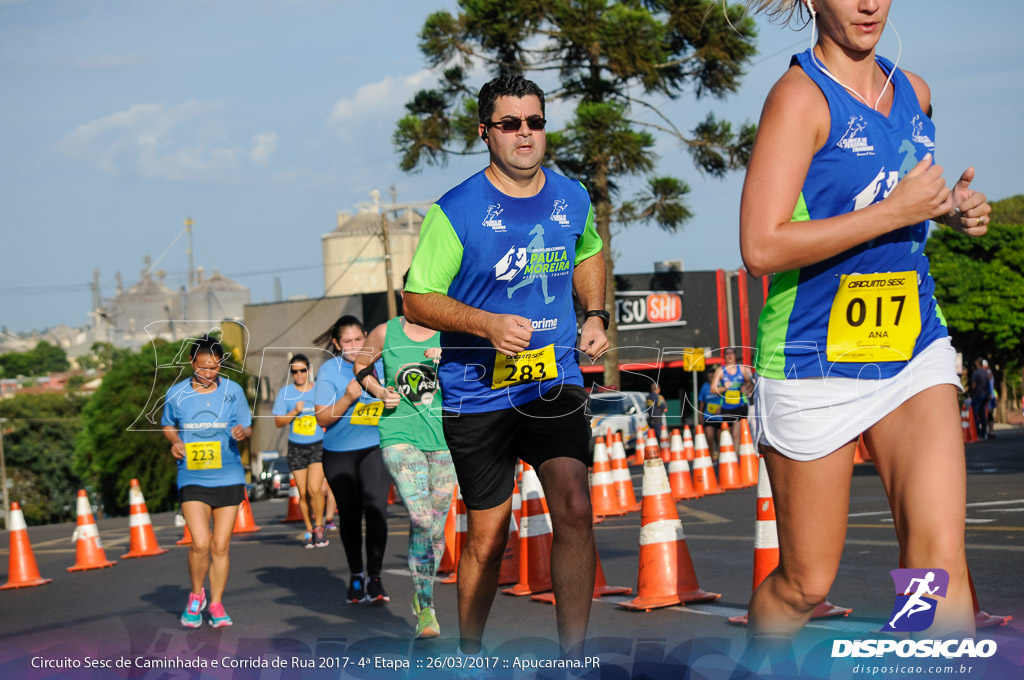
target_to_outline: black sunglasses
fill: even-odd
[[[301,368],[303,369],[292,369],[290,373],[294,375],[300,373],[305,373],[309,370],[305,368]]]
[[[502,132],[515,132],[519,131],[524,120],[530,130],[539,131],[544,130],[546,123],[546,119],[538,116],[531,116],[524,119],[520,118],[506,118],[499,121],[488,121],[484,123],[486,128],[496,127],[500,128]]]

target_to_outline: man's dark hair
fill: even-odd
[[[538,96],[542,115],[544,114],[545,103],[543,90],[534,82],[516,74],[507,74],[495,78],[483,85],[478,96],[478,107],[479,119],[481,123],[489,122],[494,112],[496,98],[504,96],[520,98],[531,95]]]
[[[218,361],[222,360],[224,353],[223,347],[216,337],[207,334],[193,341],[190,350],[190,360],[195,361],[196,357],[201,354],[209,354],[214,356]]]

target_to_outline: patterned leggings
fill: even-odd
[[[382,448],[383,458],[409,514],[410,526],[408,562],[420,608],[432,607],[433,581],[445,548],[444,528],[450,504],[455,478],[454,468],[449,450],[423,451],[412,445],[403,443]]]

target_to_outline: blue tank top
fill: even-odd
[[[766,378],[787,379],[835,376],[870,379],[892,377],[930,343],[948,334],[934,295],[934,285],[924,247],[929,223],[925,221],[895,230],[819,263],[774,275],[767,302],[759,320],[757,372]],[[814,155],[793,214],[793,221],[823,219],[863,208],[887,198],[899,180],[928,153],[934,153],[934,124],[921,109],[913,87],[902,71],[894,70],[891,84],[894,89],[892,108],[888,117],[861,103],[812,63],[809,50],[794,56],[791,64],[799,65],[823,92],[830,110],[831,128],[826,144]],[[880,56],[875,60],[885,72],[893,72],[893,64]]]
[[[307,445],[323,441],[324,429],[316,423],[314,398],[315,394],[315,383],[310,390],[302,392],[292,383],[281,387],[277,394],[272,411],[273,416],[282,416],[291,412],[299,401],[303,402],[302,412],[288,426],[288,441],[296,444]]]
[[[179,488],[189,485],[212,487],[244,484],[245,477],[237,441],[231,435],[231,429],[238,425],[251,426],[251,413],[243,389],[236,383],[220,375],[217,389],[209,393],[199,393],[194,390],[191,377],[172,386],[167,392],[160,425],[175,427],[186,446],[186,457],[177,461],[177,483]]]

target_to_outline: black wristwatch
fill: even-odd
[[[593,317],[599,317],[602,321],[605,330],[607,330],[610,322],[610,316],[608,312],[602,309],[603,310],[590,310],[585,312],[584,321]]]

